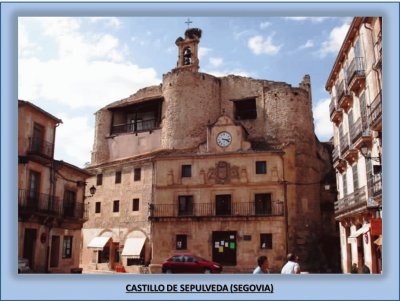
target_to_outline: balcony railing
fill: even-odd
[[[329,109],[330,115],[331,117],[336,109],[336,106],[334,98],[332,97],[331,101],[329,105]]]
[[[29,138],[29,152],[33,154],[36,154],[44,156],[51,158],[53,157],[54,145],[54,144],[44,140],[36,137],[31,137],[33,138]]]
[[[367,207],[367,199],[365,190],[365,186],[362,187],[357,189],[352,193],[349,194],[335,202],[335,215],[343,214],[350,211],[363,207]]]
[[[33,192],[35,191],[19,189],[18,201],[19,209],[19,213],[25,213],[45,215],[49,215],[60,218],[74,218],[79,219],[83,218],[84,206],[82,203],[75,202],[73,205],[67,206],[63,205],[66,203],[60,200],[60,198],[46,194]]]
[[[352,143],[353,143],[360,137],[361,137],[363,131],[362,130],[362,122],[361,118],[359,118],[351,125],[350,126],[350,138]]]
[[[265,216],[263,217],[272,216],[283,216],[284,211],[282,202],[272,202],[270,207],[257,207],[255,202],[248,202],[246,203],[232,203],[229,210],[216,210],[216,205],[212,203],[194,203],[192,206],[192,210],[180,211],[176,204],[154,204],[150,212],[150,217],[175,217],[179,218],[186,217],[239,217],[243,216],[248,217]]]
[[[339,158],[339,151],[337,146],[336,145],[333,149],[332,154],[332,161],[334,162],[338,160]]]
[[[354,78],[357,77],[365,77],[365,75],[364,62],[363,57],[355,57],[350,63],[347,70],[347,79],[350,84]]]
[[[135,122],[123,124],[113,125],[111,129],[111,134],[132,133],[142,132],[147,131],[153,130],[159,128],[159,122],[155,119],[149,119],[145,120],[138,120]]]
[[[346,88],[345,87],[345,81],[343,80],[341,80],[340,83],[335,86],[336,88],[337,102],[339,103],[343,96],[348,95],[348,92]]]
[[[340,137],[340,147],[341,155],[343,155],[349,148],[349,146],[348,133],[344,134],[344,135]]]
[[[373,195],[374,197],[382,194],[382,174],[380,173],[373,175]]]
[[[381,120],[382,112],[382,92],[380,91],[375,98],[371,104],[370,109],[370,119],[371,125],[373,125],[377,123]]]

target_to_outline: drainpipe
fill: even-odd
[[[285,176],[285,172],[284,159],[283,157],[285,153],[284,152],[280,154],[280,156],[282,163],[282,167],[283,179],[278,181],[283,184],[284,190],[284,209],[285,225],[285,229],[286,237],[285,244],[286,254],[287,254],[289,250],[288,243],[288,219],[288,214],[287,195],[287,189],[288,181],[286,181]]]

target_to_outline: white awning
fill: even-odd
[[[107,243],[111,238],[112,237],[104,237],[100,236],[92,239],[87,246],[88,248],[99,249],[97,250],[102,250]]]
[[[124,256],[128,256],[132,258],[139,258],[140,256],[141,251],[143,247],[144,243],[146,239],[145,237],[141,237],[139,238],[127,238],[125,242],[123,250],[121,255]]]
[[[349,238],[356,238],[360,235],[365,233],[369,231],[370,227],[370,224],[368,223],[366,224],[365,224],[359,229],[349,236]]]

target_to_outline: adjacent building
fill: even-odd
[[[86,171],[68,163],[54,159],[54,152],[56,133],[56,129],[62,121],[28,101],[18,100],[18,107],[19,116],[18,121],[18,256],[29,260],[30,267],[35,272],[70,273],[72,268],[78,268],[80,263],[81,241],[81,230],[84,220],[84,198],[86,179],[90,174]]]
[[[338,191],[338,199],[335,204],[335,217],[340,227],[341,263],[343,272],[347,273],[360,271],[363,265],[368,266],[372,273],[382,273],[382,267],[382,120],[382,17],[355,17],[351,24],[335,62],[326,84],[326,90],[331,94],[330,116],[334,129],[334,149],[332,153],[336,176]]]
[[[319,272],[338,272],[333,259],[339,256],[338,234],[333,217],[334,190],[325,187],[335,187],[335,179],[332,175],[331,145],[319,143],[314,133],[310,76],[305,75],[297,88],[286,83],[260,80],[232,75],[221,77],[199,72],[198,46],[202,33],[200,29],[191,28],[175,41],[178,48],[178,62],[176,68],[164,75],[161,85],[143,88],[127,98],[112,103],[96,112],[95,136],[91,163],[86,169],[94,175],[88,181],[88,186],[96,185],[96,195],[90,200],[89,217],[83,228],[82,266],[87,271],[112,270],[136,273],[151,271],[159,272],[162,261],[176,252],[192,252],[203,257],[222,263],[226,272],[248,272],[254,269],[258,255],[268,255],[272,271],[279,272],[289,251],[299,253],[304,270]]]

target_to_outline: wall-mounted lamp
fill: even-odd
[[[94,197],[92,196],[96,193],[96,189],[94,185],[92,185],[92,186],[89,190],[89,191],[91,195],[89,196],[86,197]]]
[[[362,155],[367,159],[369,159],[380,162],[381,160],[380,156],[378,157],[373,157],[372,158],[371,153],[367,145],[365,144],[362,145],[360,150]]]

